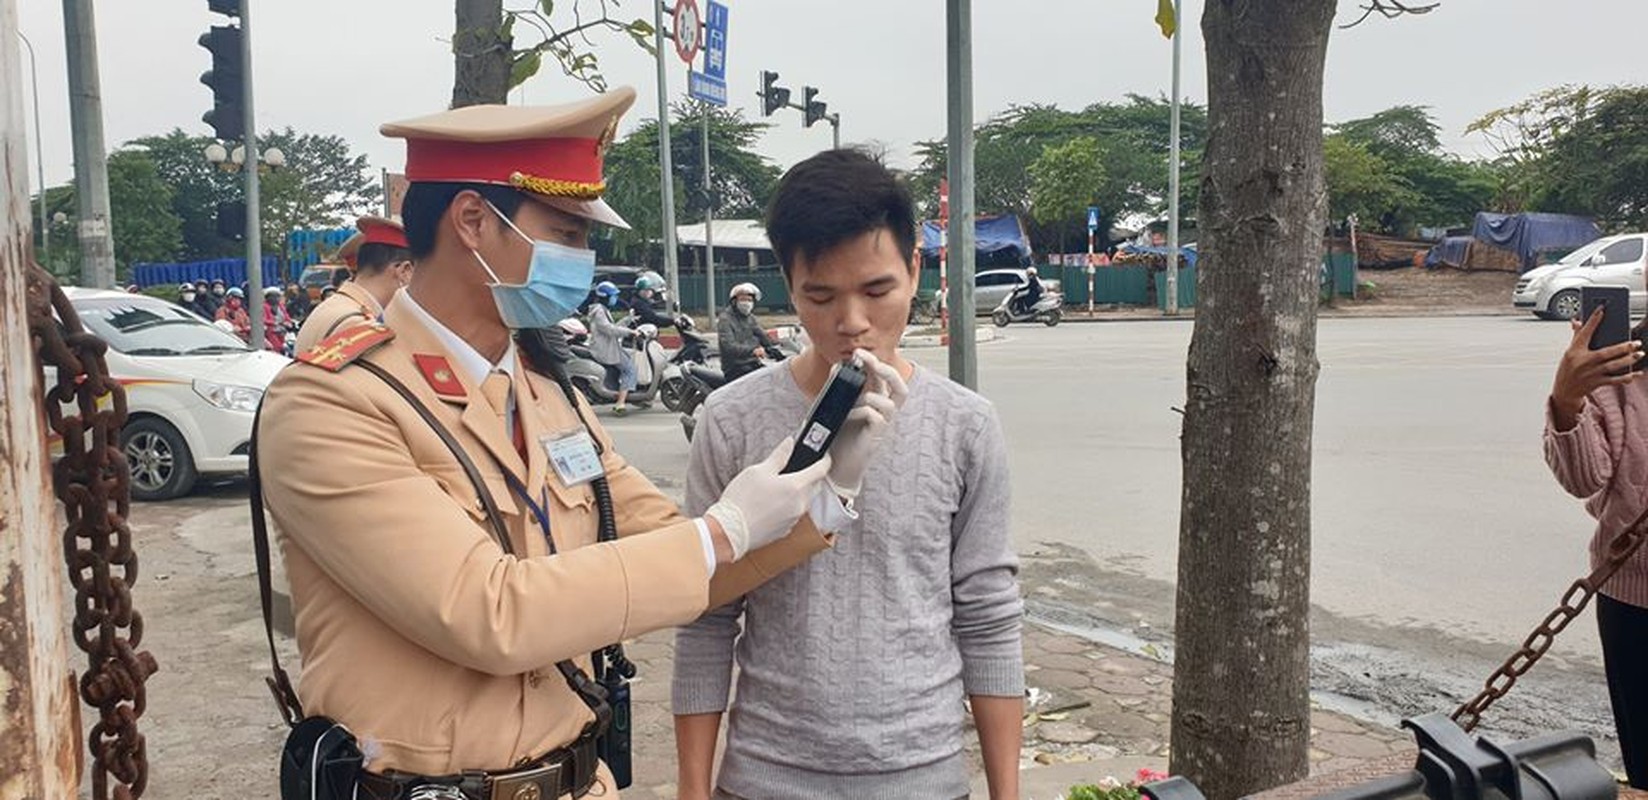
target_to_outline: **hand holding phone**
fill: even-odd
[[[1638,377],[1643,351],[1643,342],[1629,339],[1628,310],[1617,312],[1616,317],[1626,317],[1624,336],[1617,328],[1601,332],[1611,313],[1603,300],[1589,306],[1582,291],[1582,308],[1589,308],[1583,320],[1575,320],[1572,339],[1558,366],[1551,394],[1552,413],[1558,430],[1569,430],[1585,404],[1587,395],[1605,386],[1629,383]]]

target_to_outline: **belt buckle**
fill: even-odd
[[[565,766],[564,760],[551,764],[546,764],[512,773],[506,776],[493,777],[490,795],[490,800],[556,800],[559,796],[562,783],[562,773]]]

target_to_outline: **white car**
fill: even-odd
[[[128,415],[120,443],[132,470],[131,493],[138,500],[166,500],[188,493],[200,477],[244,473],[248,467],[248,448],[254,414],[268,385],[289,360],[280,354],[250,349],[245,342],[181,307],[158,298],[112,291],[67,287],[66,294],[86,329],[109,344],[106,359],[110,374],[126,388]]]
[[[1019,268],[981,270],[974,275],[974,303],[976,316],[989,316],[1005,297],[1028,282],[1027,270]],[[1041,281],[1045,290],[1057,292],[1061,289],[1059,281],[1042,277]]]
[[[1648,264],[1648,233],[1631,233],[1601,238],[1581,247],[1555,263],[1533,269],[1523,274],[1513,291],[1512,303],[1516,308],[1529,310],[1543,319],[1576,319],[1581,311],[1581,288],[1587,286],[1623,286],[1630,290],[1630,308],[1636,316],[1648,311],[1648,288],[1645,284],[1644,271]]]

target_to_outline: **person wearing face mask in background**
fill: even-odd
[[[201,292],[192,284],[184,283],[179,286],[179,305],[189,311],[209,320],[215,319],[215,313],[201,296]]]
[[[287,284],[283,299],[290,314],[294,321],[300,324],[306,320],[312,309],[308,296],[296,282]]]
[[[407,140],[405,231],[414,264],[411,284],[389,300],[380,322],[349,326],[304,352],[268,388],[253,439],[253,509],[265,498],[284,554],[303,666],[301,687],[276,692],[297,725],[287,743],[307,781],[311,759],[341,757],[350,738],[370,757],[361,768],[330,769],[317,796],[375,798],[617,797],[618,784],[595,750],[611,705],[590,687],[591,651],[652,630],[683,623],[826,549],[853,514],[828,484],[829,458],[792,474],[779,474],[793,445],[784,441],[764,460],[735,475],[700,517],[689,518],[621,457],[586,402],[548,365],[517,356],[516,332],[555,326],[583,300],[593,277],[595,254],[586,248],[592,224],[626,224],[603,200],[602,157],[635,93],[628,87],[561,107],[471,106],[383,126],[383,134]]]
[[[606,368],[608,382],[618,387],[613,411],[617,416],[624,416],[627,412],[626,402],[628,393],[637,387],[637,375],[633,360],[624,342],[635,332],[614,322],[610,309],[618,306],[620,293],[615,284],[604,280],[595,287],[596,302],[589,306],[588,319],[591,336],[590,351],[596,362]]]
[[[244,293],[238,287],[226,289],[223,304],[217,309],[215,320],[228,322],[233,328],[235,333],[244,341],[250,343],[251,321],[249,313],[244,304]]]
[[[199,298],[210,310],[212,315],[207,318],[215,319],[218,311],[223,305],[226,297],[226,284],[220,279],[212,280],[209,285],[202,282],[196,282],[199,289]]]
[[[728,383],[761,368],[761,357],[779,358],[776,346],[754,314],[754,306],[761,296],[759,288],[751,283],[741,283],[729,290],[729,306],[719,314],[717,330],[722,369]]]
[[[357,234],[344,243],[336,257],[353,266],[353,276],[318,304],[308,315],[298,333],[296,347],[297,352],[306,351],[322,340],[350,326],[377,321],[394,294],[411,280],[412,260],[403,224],[399,219],[363,215],[357,219]]]

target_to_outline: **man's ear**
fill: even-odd
[[[467,250],[475,250],[479,249],[489,217],[493,216],[493,212],[484,198],[478,193],[472,190],[464,190],[455,196],[443,217],[443,225],[451,231],[460,245]]]

